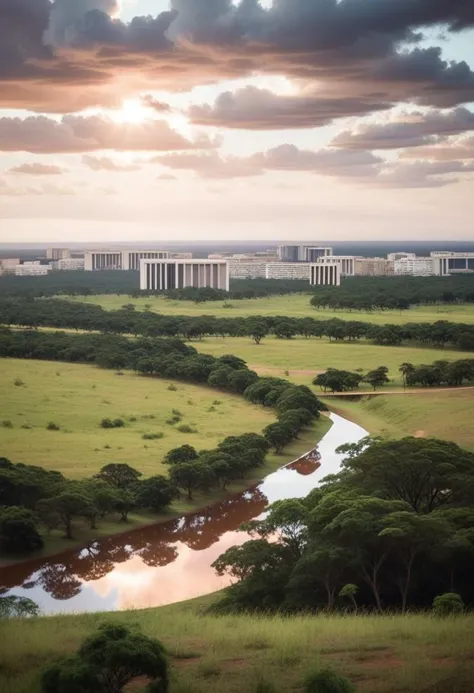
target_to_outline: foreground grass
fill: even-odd
[[[424,393],[407,395],[381,395],[366,397],[357,402],[350,401],[345,398],[327,398],[326,402],[331,409],[363,426],[373,434],[397,438],[412,435],[420,437],[434,437],[452,441],[463,447],[474,451],[474,429],[472,425],[472,416],[474,409],[474,390],[461,390],[454,392],[432,392],[428,390]]]
[[[379,346],[363,342],[349,343],[331,342],[327,339],[315,339],[295,338],[291,340],[283,340],[268,336],[258,346],[248,338],[209,338],[192,344],[201,352],[218,357],[230,352],[246,360],[250,367],[256,369],[260,375],[273,375],[284,377],[287,370],[290,376],[298,377],[300,385],[303,381],[301,376],[306,376],[306,384],[310,384],[316,373],[326,371],[329,367],[354,371],[360,368],[365,372],[383,365],[389,368],[393,386],[398,387],[403,384],[398,369],[402,363],[409,362],[415,365],[432,363],[437,360],[444,359],[452,361],[471,357],[472,354],[454,350],[401,346],[397,347]]]
[[[361,693],[472,693],[474,689],[474,616],[440,620],[425,615],[337,617],[325,616],[303,616],[294,618],[241,616],[216,618],[203,614],[203,607],[215,600],[214,596],[156,609],[108,614],[54,617],[0,623],[0,690],[4,693],[39,693],[39,678],[44,667],[76,651],[83,638],[105,619],[137,625],[147,634],[162,639],[170,654],[172,663],[171,693],[204,693],[212,690],[221,693],[252,693],[263,679],[274,684],[277,693],[301,690],[301,683],[308,671],[315,667],[329,667],[351,679]],[[138,693],[142,689],[138,686],[132,689]]]
[[[224,307],[224,302],[211,302],[200,304],[184,301],[171,301],[160,296],[135,299],[131,299],[127,296],[101,295],[82,297],[66,297],[67,299],[96,304],[108,310],[116,310],[127,304],[132,304],[139,310],[144,310],[146,306],[152,311],[170,315],[189,315],[193,316],[208,315],[228,318],[254,316],[254,315],[273,316],[312,317],[325,320],[335,317],[345,320],[357,320],[380,324],[390,323],[399,324],[410,322],[435,322],[439,320],[446,320],[454,322],[474,323],[474,305],[461,305],[417,306],[405,311],[398,310],[374,312],[317,310],[310,305],[311,294],[294,294],[257,299],[235,300],[228,301],[232,307]]]

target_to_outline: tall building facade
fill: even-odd
[[[309,281],[310,267],[310,263],[294,262],[278,262],[274,263],[267,263],[265,267],[265,279],[299,279]]]
[[[317,247],[312,245],[306,244],[290,245],[292,244],[279,244],[277,248],[277,254],[280,261],[285,262],[314,262],[323,257],[327,257],[333,255],[333,249],[329,247]]]
[[[403,258],[395,261],[394,266],[394,271],[396,275],[428,276],[431,276],[435,274],[435,262],[434,258],[413,257],[415,258]]]
[[[355,266],[356,256],[328,256],[326,257],[322,257],[317,260],[316,264],[320,264],[328,266],[336,265],[339,266],[341,276],[355,276]]]
[[[38,262],[34,261],[35,262],[26,262],[22,264],[16,266],[15,271],[15,276],[44,276],[48,274],[52,269],[50,265],[41,265],[39,261]]]
[[[384,258],[356,258],[355,263],[355,274],[361,276],[389,276],[394,274],[394,262]]]
[[[229,267],[227,261],[209,260],[186,260],[170,259],[164,260],[142,259],[140,263],[140,289],[146,291],[164,291],[189,287],[200,288],[211,288],[229,291]]]
[[[319,262],[310,265],[310,284],[314,286],[327,285],[336,286],[340,286],[341,282],[341,266],[336,263],[331,264]]]
[[[99,250],[97,251],[86,251],[84,257],[85,264],[84,269],[88,271],[119,270],[125,271],[130,270],[138,271],[140,268],[140,261],[143,259],[168,259],[170,255],[169,251],[145,250]]]
[[[15,275],[16,267],[20,265],[20,258],[5,258],[0,260],[0,276],[4,274],[8,274]]]
[[[50,263],[53,270],[58,271],[83,271],[85,263],[84,259],[78,258],[64,258]]]
[[[50,260],[56,261],[64,259],[70,258],[70,250],[67,248],[48,248],[46,252],[46,258]]]

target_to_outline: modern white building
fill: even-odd
[[[278,262],[276,263],[267,263],[265,267],[265,279],[299,279],[309,281],[310,269],[310,263],[292,262],[287,263],[283,262]]]
[[[200,288],[211,288],[229,291],[229,264],[225,261],[214,260],[146,259],[141,259],[140,264],[140,289],[144,291],[164,291],[189,287]]]
[[[355,274],[361,276],[389,276],[394,274],[394,262],[387,259],[374,257],[375,258],[356,258],[355,263]]]
[[[387,255],[387,259],[392,262],[394,262],[398,260],[407,259],[413,259],[417,258],[415,253],[403,252],[393,252],[395,253],[390,253]]]
[[[70,258],[70,250],[67,248],[48,248],[46,252],[46,258],[50,260],[56,261],[58,260]]]
[[[336,265],[340,266],[340,272],[341,276],[355,276],[355,268],[356,256],[332,256],[320,257],[315,263],[329,266]]]
[[[10,274],[14,275],[16,271],[16,267],[20,264],[20,258],[5,258],[0,260],[0,275],[6,274]]]
[[[85,264],[85,260],[82,258],[65,258],[55,261],[51,262],[50,264],[53,270],[58,271],[79,271],[84,270]]]
[[[452,274],[463,273],[470,273],[474,272],[474,253],[470,252],[461,253],[448,251],[440,251],[438,252],[432,252],[430,255],[434,262],[434,274],[441,276],[448,276]]]
[[[395,275],[429,276],[435,275],[435,258],[419,257],[415,257],[413,258],[404,258],[394,261],[394,271]]]
[[[15,276],[44,276],[48,274],[51,270],[51,265],[41,265],[39,261],[37,262],[26,262],[22,264],[16,266],[15,271]]]
[[[279,244],[277,247],[277,254],[279,259],[283,262],[315,262],[321,257],[331,256],[333,253],[333,249],[329,247],[319,247],[308,244],[300,244],[296,245],[286,244]]]
[[[243,279],[247,279],[266,278],[266,271],[267,263],[263,262],[245,262],[230,260],[228,261],[229,267],[230,278]]]
[[[167,251],[147,250],[103,250],[85,251],[85,271],[121,270],[125,271],[130,270],[140,270],[140,261],[143,259],[168,259],[171,253]]]
[[[341,265],[337,263],[327,263],[319,261],[321,262],[310,264],[310,284],[314,286],[327,285],[336,286],[340,286],[341,282]]]

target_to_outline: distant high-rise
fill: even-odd
[[[315,262],[321,257],[327,257],[333,255],[333,249],[330,247],[318,247],[313,245],[305,244],[292,245],[290,244],[278,244],[277,251],[279,259],[284,262]]]
[[[145,250],[95,250],[85,252],[85,271],[121,270],[125,271],[130,270],[138,271],[140,268],[140,261],[143,259],[166,259],[170,257],[169,251]]]
[[[56,261],[69,258],[70,256],[70,250],[67,248],[48,248],[46,252],[46,258],[50,260]]]

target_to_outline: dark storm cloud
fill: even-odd
[[[263,10],[256,0],[243,0],[237,7],[229,0],[171,0],[171,10],[154,17],[136,17],[127,24],[115,18],[118,0],[0,0],[0,105],[63,113],[93,105],[111,105],[127,93],[138,93],[153,89],[180,89],[223,78],[239,77],[262,71],[318,84],[327,99],[342,102],[333,106],[337,115],[350,115],[355,104],[387,106],[401,100],[415,100],[427,105],[446,106],[474,101],[474,74],[465,62],[449,63],[443,61],[439,49],[413,49],[401,52],[399,46],[417,42],[424,27],[442,25],[453,32],[474,26],[474,1],[462,0],[275,0],[272,10]],[[346,114],[343,107],[346,98],[348,108]]]
[[[436,142],[438,137],[446,137],[474,130],[474,114],[467,108],[460,107],[446,112],[433,111],[425,113],[417,112],[400,115],[398,121],[383,123],[371,123],[360,126],[354,130],[343,131],[331,142],[332,146],[347,149],[371,149],[380,150],[399,149],[419,146]]]
[[[151,120],[140,123],[117,123],[104,116],[71,116],[63,116],[60,121],[44,116],[32,116],[25,119],[4,117],[0,119],[0,151],[24,151],[41,154],[54,153],[77,153],[111,149],[119,151],[162,151],[196,149],[203,149],[213,147],[213,141],[204,136],[192,141],[187,139],[170,128],[166,121]]]

